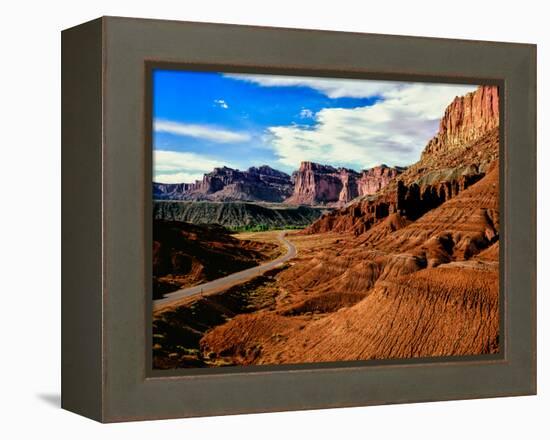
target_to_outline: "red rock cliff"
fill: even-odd
[[[358,195],[361,196],[374,194],[383,188],[387,185],[405,169],[398,167],[388,167],[385,165],[381,165],[370,169],[362,171],[361,176],[358,181]]]
[[[343,186],[340,176],[340,172],[333,167],[310,162],[302,162],[299,169],[293,173],[292,178],[294,185],[294,191],[291,197],[286,200],[286,203],[293,204],[325,204],[331,202],[337,201]]]
[[[359,196],[373,194],[385,186],[396,176],[404,170],[398,167],[393,168],[382,165],[360,172],[345,168],[336,168],[311,162],[302,162],[299,169],[293,173],[294,194],[285,201],[290,204],[307,204],[311,205],[322,204],[343,205]]]
[[[427,155],[435,153],[443,149],[448,149],[458,147],[467,143],[475,142],[482,136],[499,125],[499,99],[497,86],[481,86],[475,91],[460,97],[456,97],[453,101],[447,108],[443,117],[440,122],[438,134],[428,143],[425,149],[423,155]]]
[[[266,165],[258,167],[252,167],[245,171],[224,167],[215,168],[212,172],[204,174],[202,180],[198,180],[194,183],[169,184],[153,183],[154,198],[158,199],[191,200],[233,201],[235,200],[254,201],[281,202],[292,194],[293,188],[290,176]]]
[[[447,108],[441,121],[438,133],[428,142],[419,161],[408,168],[403,173],[388,181],[376,196],[366,197],[344,208],[326,214],[309,227],[305,232],[314,233],[330,231],[364,233],[374,225],[393,213],[405,216],[408,220],[415,220],[463,191],[478,181],[497,166],[498,162],[499,143],[498,90],[497,86],[480,86],[476,91],[455,99]],[[373,169],[372,173],[377,175],[370,188],[374,190],[384,172]]]

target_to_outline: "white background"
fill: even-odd
[[[549,152],[541,147],[548,142],[549,100],[547,77],[550,42],[545,1],[400,1],[263,1],[228,0],[224,1],[102,0],[61,2],[20,0],[3,3],[1,11],[0,145],[1,213],[0,267],[2,296],[0,370],[0,437],[8,439],[50,437],[87,439],[134,438],[267,438],[405,438],[410,439],[549,438],[548,327],[548,301],[545,297],[549,286],[548,257],[539,251],[550,247],[548,231],[549,211],[544,195],[549,189]],[[60,30],[103,15],[114,15],[396,34],[538,43],[539,133],[538,240],[539,396],[285,413],[102,425],[59,409],[60,365]]]

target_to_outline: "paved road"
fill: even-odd
[[[285,236],[286,232],[282,230],[277,237],[280,242],[287,248],[287,252],[283,255],[274,260],[239,272],[233,273],[225,277],[221,278],[192,287],[178,290],[164,296],[164,298],[153,301],[153,310],[158,310],[174,304],[182,299],[194,296],[200,294],[209,294],[224,290],[242,283],[262,274],[281,265],[292,258],[296,257],[297,251],[295,245],[290,242]]]

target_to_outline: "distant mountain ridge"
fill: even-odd
[[[258,167],[252,167],[245,171],[230,168],[225,166],[216,168],[211,172],[204,175],[202,180],[198,180],[194,183],[179,183],[175,184],[153,183],[153,197],[157,200],[191,200],[198,201],[202,200],[213,201],[250,201],[283,202],[292,192],[293,188],[290,176],[266,165]]]
[[[174,200],[228,202],[233,201],[265,202],[284,203],[294,205],[317,205],[342,206],[357,197],[373,194],[383,188],[394,178],[405,170],[405,168],[382,165],[359,172],[346,168],[337,168],[312,162],[302,162],[299,169],[290,175],[265,165],[250,168],[245,171],[224,167],[215,168],[212,172],[205,174],[202,180],[198,180],[194,183],[179,183],[171,184],[153,182],[153,196],[155,200]]]

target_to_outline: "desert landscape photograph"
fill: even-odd
[[[452,84],[154,69],[152,76],[153,221],[152,360],[154,369],[203,368],[486,355],[500,353],[499,259],[499,86],[483,84]]]

